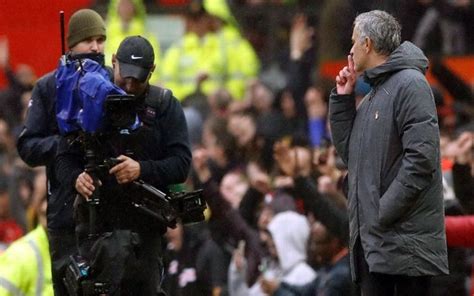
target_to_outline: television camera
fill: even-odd
[[[109,170],[121,161],[110,156],[117,153],[110,153],[101,146],[101,141],[108,137],[118,138],[121,143],[127,143],[128,138],[141,124],[137,115],[135,99],[113,84],[110,79],[110,74],[103,65],[103,53],[93,53],[78,55],[66,54],[64,43],[64,12],[60,11],[60,16],[62,55],[55,75],[57,88],[56,117],[60,133],[68,140],[69,144],[78,142],[85,157],[85,169],[92,177],[96,188],[87,203],[87,208],[89,223],[87,242],[98,243],[100,250],[108,249],[104,253],[90,248],[91,253],[98,252],[97,256],[106,256],[110,250],[114,255],[113,260],[93,260],[88,256],[82,257],[82,253],[71,255],[63,279],[65,285],[70,295],[108,295],[112,286],[123,275],[115,273],[113,279],[97,280],[98,268],[105,262],[129,262],[126,254],[116,255],[114,247],[128,250],[127,246],[120,244],[108,244],[100,239],[108,237],[99,232],[100,217],[98,217],[99,205],[105,205],[107,201],[101,199],[101,179],[108,175]],[[164,225],[174,228],[178,221],[187,224],[204,220],[205,203],[202,197],[202,190],[187,192],[179,192],[167,194],[140,179],[124,186],[124,192],[132,188],[133,194],[123,194],[127,197],[121,200],[136,209],[156,219]],[[125,239],[127,230],[112,231],[116,237]],[[124,154],[133,158],[132,150],[120,149]],[[116,265],[106,265],[109,270],[115,272]]]
[[[102,177],[106,175],[111,168],[121,162],[118,159],[111,157],[104,158],[99,152],[100,150],[98,138],[104,134],[117,133],[122,139],[121,143],[127,143],[127,138],[130,133],[130,128],[137,124],[137,117],[135,105],[135,100],[133,95],[109,95],[104,102],[104,131],[97,133],[82,133],[80,140],[84,148],[86,161],[86,165],[85,169],[92,177],[96,185]],[[178,220],[185,224],[199,222],[204,220],[205,201],[202,197],[202,190],[198,190],[187,192],[178,192],[167,194],[142,180],[132,181],[132,186],[140,191],[139,196],[134,196],[130,201],[136,209],[157,219],[168,227],[175,228]],[[95,207],[100,204],[100,186],[95,186],[97,188],[93,194],[89,201],[91,207],[90,216],[91,235],[97,232],[95,228],[97,217]],[[133,156],[133,152],[127,151],[127,156]]]

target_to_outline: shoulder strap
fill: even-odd
[[[149,94],[148,95],[145,99],[145,103],[146,105],[154,108],[160,112],[160,113],[164,111],[164,110],[167,106],[171,98],[172,94],[171,90],[168,89],[155,86],[150,86]]]
[[[168,89],[155,86],[150,86],[149,92],[145,99],[146,110],[144,118],[142,119],[146,125],[151,126],[155,120],[156,116],[162,114],[169,104],[172,97],[172,92]]]

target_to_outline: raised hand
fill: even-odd
[[[254,162],[250,162],[247,166],[247,170],[246,170],[251,186],[260,192],[264,194],[268,193],[272,190],[270,176],[265,172]]]
[[[354,92],[355,85],[357,76],[356,72],[354,68],[354,62],[352,56],[353,55],[348,55],[347,60],[348,58],[348,66],[345,66],[339,73],[336,78],[336,86],[337,94],[342,95],[350,94]]]
[[[311,153],[308,148],[302,147],[290,147],[289,143],[282,141],[280,141],[274,144],[274,157],[279,167],[285,175],[292,177],[301,176],[308,176],[311,172]]]
[[[470,132],[463,132],[458,138],[455,142],[457,150],[455,157],[456,162],[460,164],[467,164],[471,162],[472,160],[473,154],[472,150],[474,146],[474,133]]]
[[[291,58],[295,60],[299,60],[306,51],[311,47],[312,43],[312,36],[314,33],[313,29],[307,25],[307,19],[305,15],[298,15],[293,22],[290,33],[290,50]]]

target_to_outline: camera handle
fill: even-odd
[[[90,175],[93,180],[93,184],[95,188],[91,196],[87,202],[89,210],[89,237],[96,237],[99,235],[98,216],[98,207],[100,203],[101,196],[100,181],[99,174],[100,176],[100,171],[99,165],[97,160],[97,156],[94,148],[97,146],[96,139],[97,134],[91,133],[92,134],[86,133],[83,136],[83,141],[85,153],[85,171]]]
[[[155,187],[147,183],[142,180],[137,180],[139,181],[133,181],[133,184],[147,191],[160,199],[165,202],[169,202],[169,198],[166,194]]]
[[[98,227],[97,223],[98,219],[97,213],[100,202],[100,190],[99,179],[95,161],[95,154],[91,149],[87,149],[85,154],[86,162],[85,171],[90,175],[93,180],[93,184],[95,188],[91,196],[88,201],[89,213],[89,235],[92,237],[98,235]]]
[[[132,150],[127,145],[129,140],[130,134],[130,129],[128,128],[121,128],[119,131],[119,133],[120,145],[125,148],[125,150],[124,154],[128,157],[133,158],[134,154]]]

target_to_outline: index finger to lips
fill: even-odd
[[[347,77],[346,78],[350,76],[350,72],[348,67],[346,67],[348,66],[344,67],[342,71],[343,73],[343,77]]]
[[[350,54],[348,56],[348,67],[350,71],[354,71],[354,65],[353,56],[354,55]]]

